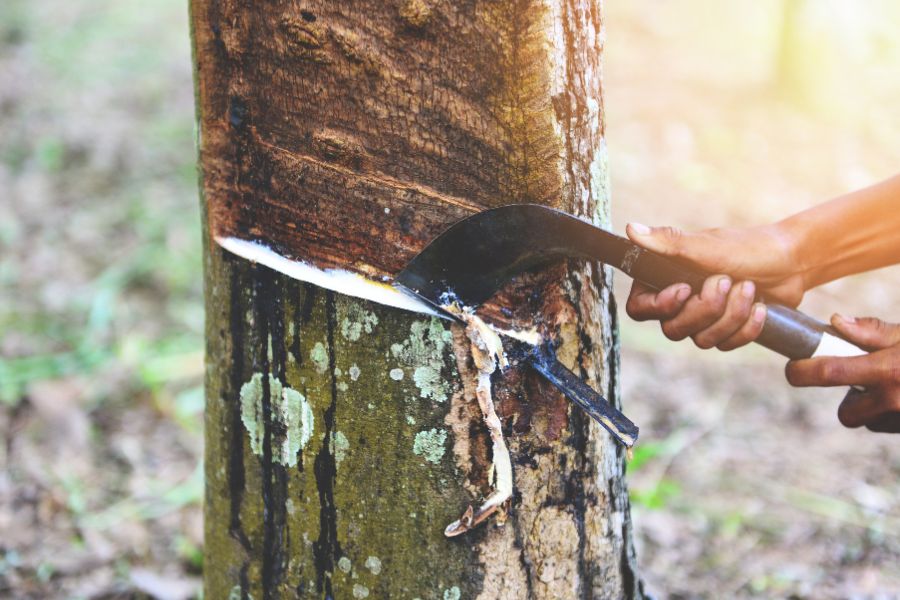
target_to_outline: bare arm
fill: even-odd
[[[777,224],[795,244],[796,256],[802,268],[804,289],[809,289],[844,276],[871,270],[900,262],[900,174],[873,186],[840,197],[792,216]]]
[[[665,334],[674,341],[690,336],[699,347],[729,350],[746,344],[758,337],[765,316],[761,305],[752,306],[752,299],[757,290],[769,298],[795,307],[808,289],[840,277],[900,262],[900,175],[878,184],[837,198],[770,225],[754,227],[713,229],[688,234],[670,226],[650,228],[633,224],[628,227],[628,236],[649,249],[684,260],[714,275],[699,295],[691,296],[687,286],[677,284],[659,292],[638,284],[634,285],[626,307],[629,315],[638,320],[660,320]]]
[[[771,225],[761,227],[706,230],[689,234],[670,227],[657,228],[629,225],[628,234],[635,241],[652,250],[687,261],[716,275],[709,278],[700,293],[691,297],[689,287],[679,283],[658,292],[636,283],[628,300],[627,311],[634,319],[659,319],[664,332],[671,340],[690,336],[700,348],[717,347],[725,351],[747,344],[759,336],[765,316],[763,304],[752,304],[755,290],[791,306],[799,303],[806,290],[844,276],[900,263],[900,175],[878,184],[837,198]],[[796,386],[865,385],[865,391],[851,391],[839,407],[839,418],[847,427],[865,426],[874,431],[900,432],[900,326],[869,318],[857,319],[833,316],[832,325],[854,343],[872,352],[866,356],[850,358],[825,357],[789,362],[787,369],[788,380]]]

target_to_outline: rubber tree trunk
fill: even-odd
[[[603,34],[599,0],[383,1],[238,2],[234,0],[191,0],[203,192],[206,221],[207,376],[205,589],[207,598],[629,598],[641,596],[634,566],[623,452],[606,433],[533,375],[515,371],[493,374],[493,395],[512,456],[515,492],[502,511],[461,537],[445,538],[443,528],[491,493],[493,452],[475,395],[477,377],[465,331],[447,321],[370,300],[397,297],[385,284],[427,241],[450,223],[481,208],[516,202],[547,203],[604,224],[609,210],[600,69]],[[522,330],[534,324],[559,341],[561,360],[614,400],[617,396],[615,318],[609,275],[597,265],[572,262],[523,278],[482,311],[487,321]]]

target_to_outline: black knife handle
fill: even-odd
[[[815,355],[850,356],[865,354],[863,350],[849,342],[834,328],[797,310],[775,303],[767,303],[767,314],[761,333],[755,341],[763,346],[791,359],[809,358]],[[635,279],[657,290],[662,289],[676,283],[687,283],[694,293],[699,293],[708,275],[684,266],[672,259],[634,245],[625,255],[621,269]],[[834,341],[834,337],[841,341],[823,347],[823,342]]]

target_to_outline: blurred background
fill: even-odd
[[[621,232],[628,221],[693,229],[771,222],[838,195],[869,185],[900,171],[900,4],[892,1],[788,0],[721,2],[711,0],[605,2],[607,35],[604,78],[615,229]],[[641,440],[629,469],[639,560],[650,589],[661,598],[900,598],[900,437],[843,429],[834,415],[845,390],[793,390],[783,381],[783,359],[758,347],[726,354],[696,350],[691,343],[668,343],[655,324],[633,322],[621,316],[623,401],[632,418],[641,425]],[[900,321],[900,269],[892,268],[832,283],[808,294],[800,308],[824,320],[836,311]],[[617,279],[617,297],[624,303],[631,281]]]
[[[193,95],[185,0],[3,0],[0,4],[0,549],[0,598],[194,597],[202,569],[202,310],[200,228],[195,170]],[[898,172],[900,130],[900,5],[890,0],[762,0],[724,3],[713,0],[606,1],[605,95],[616,230],[630,220],[695,228],[768,222]],[[640,561],[651,591],[661,598],[728,597],[883,598],[900,597],[900,438],[841,429],[834,416],[841,390],[792,390],[783,382],[781,359],[758,349],[720,354],[668,342],[653,325],[622,320],[623,393],[629,413],[642,427],[642,441],[629,468]],[[890,269],[834,283],[809,295],[802,308],[822,318],[836,310],[900,320],[900,271]],[[629,283],[621,279],[617,294],[624,300]]]

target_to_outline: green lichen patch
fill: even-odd
[[[255,373],[250,380],[242,385],[239,395],[241,404],[241,419],[249,435],[251,451],[255,454],[262,456],[262,438],[264,425],[262,401],[263,397],[262,373]],[[270,392],[274,380],[280,387],[280,382],[270,376]]]
[[[440,402],[446,402],[451,392],[451,384],[442,377],[445,349],[452,340],[452,333],[436,317],[428,321],[414,321],[410,327],[410,334],[404,342],[391,345],[391,354],[405,365],[414,369],[413,379],[420,392],[420,397]]]
[[[348,373],[349,373],[350,378],[353,382],[357,381],[361,373],[360,369],[357,364],[353,364],[349,369]]]
[[[281,394],[281,400],[276,418],[284,427],[284,438],[280,445],[281,455],[273,458],[283,466],[293,467],[298,463],[297,454],[306,445],[312,436],[314,424],[314,416],[311,406],[300,392],[289,387],[284,387]]]
[[[310,357],[318,374],[324,374],[328,369],[329,360],[327,350],[322,342],[316,342],[313,348],[310,352]]]
[[[379,558],[374,556],[368,556],[364,564],[367,569],[374,575],[379,575],[382,570],[382,564]]]
[[[359,599],[367,598],[369,595],[369,589],[365,586],[361,584],[354,584],[352,590],[353,597]]]
[[[359,304],[349,304],[347,314],[341,321],[341,333],[348,341],[358,341],[363,333],[371,334],[378,322],[378,317],[373,313],[366,310]]]
[[[420,366],[416,368],[413,374],[413,380],[424,398],[430,397],[435,400],[442,402],[446,400],[448,391],[447,386],[442,378],[440,369],[430,364]]]
[[[337,463],[340,464],[346,457],[350,446],[349,441],[345,434],[339,431],[332,433],[331,446],[331,450]]]
[[[392,380],[397,381],[401,381],[404,377],[404,373],[402,369],[398,368],[394,368],[389,372],[389,376]]]
[[[273,461],[282,465],[291,467],[296,466],[298,453],[308,442],[312,436],[314,425],[314,417],[312,408],[303,395],[295,389],[283,386],[277,378],[269,374],[268,381],[270,404],[274,431],[272,437]],[[241,420],[248,433],[252,452],[258,456],[263,456],[263,442],[265,433],[265,423],[263,413],[263,404],[264,390],[262,373],[256,373],[240,388]]]
[[[460,600],[461,596],[461,592],[460,588],[456,586],[451,587],[443,591],[443,600]]]
[[[596,211],[594,217],[595,221],[605,226],[610,226],[609,212],[610,192],[611,185],[610,183],[609,160],[608,150],[605,140],[601,140],[599,147],[595,153],[589,167],[590,177],[591,192],[596,200]]]
[[[413,447],[413,451],[416,455],[420,455],[426,460],[432,463],[439,463],[445,452],[445,444],[447,436],[446,430],[434,428],[433,429],[420,431],[416,434]]]
[[[337,565],[340,570],[345,573],[349,574],[352,568],[352,563],[350,559],[346,556],[342,556],[338,561]]]

